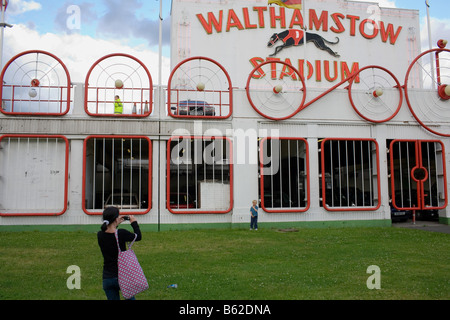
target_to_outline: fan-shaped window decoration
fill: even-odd
[[[404,88],[407,103],[410,110],[417,122],[430,132],[437,135],[445,137],[450,137],[450,126],[448,126],[450,119],[450,50],[443,48],[446,46],[440,41],[438,44],[440,48],[427,51],[418,56],[411,64],[406,75]]]
[[[193,57],[183,61],[175,67],[170,76],[168,86],[168,114],[175,118],[192,118],[215,119],[225,119],[230,117],[232,113],[232,83],[230,77],[224,67],[215,61],[211,59],[203,57]]]
[[[256,67],[250,74],[247,82],[246,89],[248,99],[251,105],[256,112],[267,119],[279,121],[289,119],[293,117],[303,109],[306,98],[306,86],[303,78],[299,71],[286,62],[278,61],[267,61]]]
[[[66,114],[70,111],[71,97],[71,82],[70,75],[67,68],[61,60],[53,54],[43,51],[34,50],[24,52],[12,58],[5,66],[0,77],[0,100],[2,101],[1,112],[8,115],[30,115],[61,116]]]
[[[151,75],[147,67],[139,59],[127,54],[111,54],[100,59],[92,66],[87,75],[85,82],[85,109],[86,113],[92,116],[142,117],[147,117],[152,113],[153,97],[153,84]]]

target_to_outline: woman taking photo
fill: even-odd
[[[103,271],[103,288],[108,300],[120,300],[120,289],[118,279],[118,252],[117,241],[115,235],[116,229],[118,232],[120,251],[127,251],[126,242],[132,242],[137,234],[136,241],[140,241],[142,237],[140,229],[136,219],[133,215],[129,217],[134,233],[132,233],[124,229],[117,229],[118,225],[127,219],[123,216],[119,216],[119,209],[115,207],[107,207],[103,213],[103,223],[97,235],[100,248],[104,258]]]

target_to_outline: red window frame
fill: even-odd
[[[68,207],[68,188],[69,166],[69,140],[65,136],[57,135],[13,135],[6,135],[0,136],[0,144],[4,138],[23,139],[60,139],[64,141],[65,145],[65,158],[64,163],[65,167],[64,176],[64,203],[63,208],[60,212],[54,213],[4,213],[0,212],[0,217],[33,217],[56,216],[61,216],[67,211]]]
[[[97,60],[91,67],[86,77],[85,82],[85,100],[84,105],[85,111],[89,116],[98,117],[138,118],[147,118],[152,114],[153,110],[153,81],[150,72],[144,63],[135,57],[131,55],[127,54],[118,53],[116,54],[110,54],[103,57]],[[148,112],[140,114],[122,114],[118,115],[114,114],[108,114],[94,113],[89,111],[89,103],[96,103],[98,108],[99,99],[98,98],[98,90],[114,90],[114,88],[98,87],[90,87],[89,82],[91,75],[95,68],[103,61],[115,57],[122,57],[131,59],[140,64],[148,78],[149,84],[149,88],[131,88],[117,89],[120,90],[139,90],[141,93],[141,101],[139,102],[140,106],[136,106],[141,110],[144,110],[145,106],[145,101],[143,101],[143,95],[144,91],[149,91]],[[89,94],[91,90],[96,90],[96,100],[89,100]],[[108,103],[114,104],[114,101],[102,101],[100,102]],[[133,103],[136,101],[122,101],[122,103]]]
[[[231,139],[224,137],[214,137],[206,136],[202,137],[198,136],[177,136],[169,138],[167,145],[167,156],[166,163],[167,161],[166,184],[166,207],[169,212],[173,214],[177,214],[186,215],[190,214],[194,215],[199,214],[227,214],[231,212],[233,208],[233,147]],[[170,180],[171,176],[170,173],[171,145],[172,141],[176,140],[180,141],[184,139],[195,140],[222,140],[228,142],[228,152],[230,159],[229,167],[230,185],[230,204],[228,208],[224,210],[219,210],[215,211],[198,209],[192,210],[184,210],[176,209],[176,211],[170,208],[170,195],[171,185]]]
[[[302,213],[308,211],[310,207],[310,178],[309,171],[310,173],[309,152],[309,145],[306,139],[302,138],[286,138],[288,137],[274,138],[269,137],[261,140],[260,143],[260,188],[261,206],[264,211],[268,213]],[[266,208],[265,204],[264,195],[264,174],[262,174],[264,167],[264,163],[263,159],[264,155],[264,142],[269,140],[294,141],[299,141],[304,142],[306,151],[306,157],[305,155],[306,165],[306,184],[307,190],[306,194],[307,200],[306,207],[302,208],[290,209],[286,208],[276,209],[272,209]]]
[[[216,61],[212,59],[205,57],[191,57],[179,63],[172,71],[168,81],[167,98],[168,113],[170,117],[181,119],[226,119],[230,118],[233,113],[233,90],[232,81],[226,69],[220,64]],[[172,106],[175,106],[177,110],[179,110],[180,100],[180,92],[189,92],[193,93],[201,90],[195,88],[189,89],[172,89],[172,82],[177,70],[181,68],[183,65],[195,60],[204,60],[209,62],[217,66],[217,68],[221,70],[227,79],[229,88],[226,90],[216,90],[202,89],[201,92],[208,92],[218,94],[220,94],[220,102],[216,105],[221,109],[223,105],[229,106],[229,112],[227,115],[213,116],[206,116],[188,115],[178,115],[173,113],[171,109]],[[226,104],[222,103],[222,95],[228,95],[228,99],[225,99],[230,102]],[[175,102],[172,98],[173,91],[176,93],[176,97]]]
[[[19,54],[10,59],[2,70],[0,78],[0,101],[3,101],[3,89],[6,87],[11,87],[13,91],[12,106],[12,110],[14,110],[14,101],[22,102],[27,100],[18,99],[14,98],[15,88],[22,88],[35,87],[46,88],[50,90],[55,89],[60,89],[61,93],[59,99],[53,100],[39,100],[39,103],[51,102],[52,103],[59,103],[61,112],[21,112],[7,111],[3,110],[3,107],[0,107],[0,112],[6,115],[19,116],[63,116],[69,113],[71,105],[71,98],[72,86],[70,74],[66,66],[63,61],[53,54],[45,51],[37,50],[29,50]],[[24,85],[4,84],[4,78],[7,71],[11,64],[19,58],[29,54],[40,54],[48,56],[56,60],[61,66],[66,76],[67,85],[61,86],[50,86],[44,87],[40,84],[38,79],[33,79],[29,85]],[[67,91],[66,95],[63,94],[64,90]],[[63,107],[65,103],[66,105],[65,110]]]
[[[123,136],[101,135],[97,136],[93,135],[88,137],[84,140],[83,155],[83,170],[82,203],[82,208],[85,214],[95,216],[102,215],[103,210],[99,211],[96,209],[88,209],[85,202],[86,196],[86,172],[87,166],[86,162],[87,150],[87,144],[89,140],[94,139],[142,139],[148,141],[148,159],[149,163],[148,176],[148,208],[144,211],[127,211],[122,214],[129,215],[146,215],[151,211],[152,207],[152,141],[148,137],[144,136]]]
[[[448,206],[447,183],[445,147],[441,140],[419,140],[397,139],[391,142],[389,148],[391,173],[391,182],[392,204],[396,210],[440,210],[444,209]],[[394,145],[399,142],[410,143],[415,143],[415,150],[414,150],[416,162],[414,167],[410,168],[410,179],[415,182],[417,193],[417,206],[403,207],[397,204],[396,193],[397,188],[395,182],[396,171],[394,167]],[[441,206],[426,206],[425,201],[424,184],[428,181],[429,175],[428,169],[424,167],[422,155],[423,155],[422,147],[422,143],[437,143],[441,145],[442,151],[442,168],[443,172],[442,174],[444,182],[443,183],[445,198],[444,204]],[[418,169],[425,169],[426,174],[423,180],[419,180],[414,176],[414,172]]]
[[[381,206],[381,189],[380,184],[379,147],[378,142],[374,139],[367,139],[359,138],[361,139],[347,138],[327,138],[322,140],[321,145],[321,170],[322,198],[322,204],[324,208],[328,211],[332,212],[355,211],[374,211],[378,210]],[[325,154],[325,144],[329,141],[339,141],[358,142],[372,142],[376,147],[376,164],[375,162],[377,173],[377,180],[376,178],[377,183],[376,188],[378,197],[377,201],[377,205],[374,207],[363,206],[354,207],[350,206],[332,207],[328,206],[326,202],[326,177]],[[372,181],[372,176],[370,178]]]

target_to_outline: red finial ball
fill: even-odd
[[[442,40],[439,40],[437,44],[439,48],[443,49],[444,48],[445,48],[448,43],[448,41],[446,40],[440,39]]]

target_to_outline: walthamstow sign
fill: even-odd
[[[257,13],[257,17],[253,23],[250,16],[249,8],[243,7],[241,16],[233,9],[229,9],[227,15],[226,19],[224,19],[224,10],[220,10],[217,15],[213,12],[208,12],[207,18],[202,14],[197,14],[200,23],[208,34],[217,33],[224,31],[229,32],[233,29],[240,30],[246,30],[266,27],[265,12],[269,11],[270,17],[266,24],[275,30],[278,26],[282,29],[292,29],[296,27],[302,29],[309,25],[309,30],[315,29],[325,32],[331,31],[337,34],[346,32],[351,36],[356,36],[358,30],[359,34],[368,39],[373,39],[380,35],[380,39],[384,42],[389,42],[394,45],[403,27],[401,26],[395,27],[392,23],[386,24],[382,21],[377,21],[372,18],[363,19],[359,16],[340,13],[331,13],[327,11],[322,11],[319,18],[318,12],[314,9],[309,9],[309,22],[305,23],[304,18],[300,10],[297,9],[293,10],[271,6],[270,8],[266,7],[253,7],[252,10]],[[345,20],[348,20],[348,28],[344,24]],[[370,31],[365,31],[368,24]],[[289,24],[287,23],[289,18]]]
[[[320,87],[327,87],[344,79],[354,72],[365,66],[375,64],[388,68],[399,78],[404,77],[409,64],[420,51],[420,28],[418,11],[410,10],[381,8],[373,3],[366,3],[337,0],[305,1],[303,10],[285,8],[275,5],[268,5],[268,0],[254,0],[246,1],[174,0],[173,15],[173,29],[176,34],[172,60],[177,63],[190,56],[205,56],[216,60],[225,66],[235,82],[241,83],[257,65],[270,60],[283,61],[295,67],[309,82],[309,86]]]

